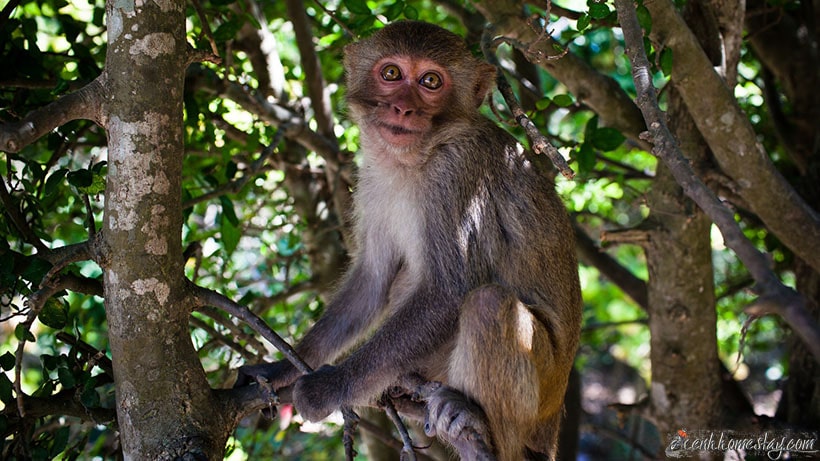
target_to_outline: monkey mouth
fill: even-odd
[[[401,126],[388,124],[382,124],[382,128],[397,136],[406,135],[414,135],[417,133],[414,131]]]
[[[396,125],[382,122],[378,126],[380,134],[383,140],[388,143],[397,146],[405,146],[415,143],[421,132],[417,130],[410,129],[400,125]]]

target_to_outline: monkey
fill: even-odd
[[[293,404],[306,420],[319,421],[341,406],[369,404],[403,376],[411,374],[443,385],[427,400],[427,432],[452,440],[468,425],[487,438],[495,456],[502,461],[556,457],[558,431],[568,377],[578,345],[582,305],[572,228],[550,175],[543,173],[516,139],[479,111],[494,83],[496,68],[471,54],[463,38],[434,24],[399,20],[344,48],[349,117],[359,126],[362,158],[353,195],[355,250],[350,265],[322,315],[296,346],[296,351],[316,371],[303,375],[287,361],[241,367],[237,383],[245,384],[262,377],[276,388],[293,385]]]

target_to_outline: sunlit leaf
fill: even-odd
[[[591,16],[585,13],[578,18],[576,25],[577,30],[580,32],[584,31],[586,29],[590,26],[591,22]]]
[[[604,19],[609,15],[611,11],[607,5],[602,3],[592,3],[589,7],[589,15],[594,19]]]
[[[660,57],[660,68],[664,75],[667,76],[671,75],[673,64],[673,49],[667,47],[662,50]]]
[[[553,102],[560,107],[568,107],[574,104],[572,97],[566,94],[559,94],[553,97]]]

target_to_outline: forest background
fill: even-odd
[[[293,344],[317,317],[348,259],[350,190],[355,186],[358,131],[345,116],[342,46],[392,20],[419,19],[440,24],[464,36],[479,54],[482,37],[494,38],[488,52],[498,60],[524,112],[575,170],[572,180],[552,171],[575,228],[584,298],[583,334],[568,398],[562,453],[564,459],[656,459],[681,432],[709,429],[756,433],[767,430],[817,431],[820,426],[820,217],[820,69],[817,65],[820,12],[817,1],[647,0],[640,2],[398,1],[114,0],[9,0],[0,5],[0,235],[0,451],[2,459],[81,459],[125,457],[136,459],[339,459],[343,453],[340,421],[307,426],[285,405],[274,422],[260,417],[267,400],[258,392],[230,390],[238,365],[280,358],[256,318]],[[401,445],[383,413],[369,410],[356,438],[369,444],[358,449],[366,459],[393,459]],[[664,117],[652,119],[652,101],[632,77],[643,44]],[[498,91],[484,110],[529,146],[530,142]],[[661,120],[668,124],[679,149],[664,143]],[[622,22],[634,16],[640,29]]]

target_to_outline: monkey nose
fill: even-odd
[[[394,112],[398,115],[406,116],[411,114],[414,112],[412,108],[406,108],[402,106],[394,104],[393,107]]]

